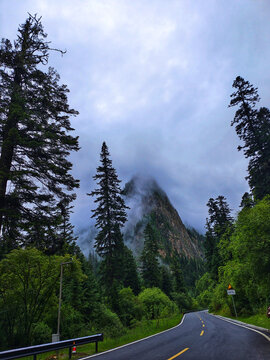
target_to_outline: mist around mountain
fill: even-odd
[[[128,220],[123,229],[124,239],[126,244],[133,252],[138,259],[144,246],[144,228],[149,221],[155,229],[158,237],[160,259],[166,263],[168,263],[174,249],[179,256],[188,259],[194,259],[203,260],[202,242],[204,237],[194,229],[186,227],[183,223],[178,213],[171,203],[166,193],[158,184],[155,179],[141,176],[134,176],[124,187],[122,194],[126,203],[129,208],[128,212]],[[94,243],[97,230],[93,224],[85,228],[77,231],[78,243],[81,249],[86,256],[94,250]]]

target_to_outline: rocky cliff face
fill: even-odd
[[[159,186],[154,179],[144,179],[140,177],[134,177],[131,181],[127,183],[123,191],[126,203],[131,208],[128,212],[128,221],[124,229],[124,237],[128,246],[132,249],[135,255],[139,256],[143,248],[144,242],[143,232],[146,225],[149,221],[156,231],[159,242],[159,250],[161,258],[166,262],[171,256],[174,249],[180,256],[184,256],[188,259],[202,259],[203,255],[201,243],[199,234],[194,231],[187,230],[182,221],[177,211],[172,205],[165,192]]]

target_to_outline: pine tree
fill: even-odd
[[[250,194],[247,192],[246,191],[242,197],[240,207],[243,208],[252,208],[255,204],[254,200],[252,196],[252,194]]]
[[[161,289],[166,295],[170,296],[173,290],[173,279],[172,275],[169,270],[166,266],[162,266],[161,269]]]
[[[78,138],[67,134],[72,130],[69,117],[78,113],[69,107],[67,96],[68,90],[66,85],[59,85],[59,76],[53,68],[47,66],[51,49],[39,17],[29,15],[25,23],[18,28],[18,35],[13,47],[9,40],[3,38],[0,49],[0,98],[1,102],[0,117],[0,143],[1,147],[0,162],[0,230],[2,237],[2,248],[7,247],[14,248],[24,244],[25,235],[37,231],[36,236],[41,235],[45,228],[49,239],[58,223],[57,203],[65,198],[72,202],[74,195],[69,193],[80,184],[74,179],[70,173],[72,165],[67,159],[71,151],[78,151]]]
[[[103,263],[101,269],[107,290],[110,289],[113,282],[117,277],[116,263],[113,259],[118,256],[119,250],[122,246],[122,235],[120,230],[126,221],[127,219],[126,209],[128,209],[121,195],[120,183],[116,171],[112,166],[112,162],[109,157],[110,156],[107,145],[103,141],[100,158],[101,164],[97,169],[97,174],[93,177],[97,182],[98,188],[87,195],[96,196],[95,203],[99,203],[96,209],[92,210],[93,214],[92,217],[96,217],[96,227],[100,230],[95,239],[95,248],[97,252],[103,259]]]
[[[72,212],[73,206],[71,206],[68,199],[64,198],[58,203],[59,213],[59,225],[58,229],[59,233],[58,232],[59,242],[59,254],[72,253],[75,255],[79,249],[77,249],[76,241],[78,237],[74,235],[74,227],[70,222],[70,215]]]
[[[219,242],[222,236],[227,232],[229,228],[232,228],[233,223],[233,219],[231,215],[231,210],[224,196],[218,196],[216,199],[210,198],[207,204],[208,208],[209,216],[206,220],[206,237],[204,245],[205,251],[206,263],[208,270],[214,279],[217,279],[218,271],[218,267],[222,265],[218,247]]]
[[[262,199],[265,195],[270,194],[270,112],[268,108],[263,107],[258,110],[254,107],[259,101],[258,89],[239,76],[234,81],[233,86],[236,90],[231,96],[231,101],[229,107],[239,106],[231,125],[236,125],[235,129],[240,139],[243,140],[243,146],[238,146],[238,150],[243,149],[245,157],[250,159],[248,167],[248,171],[249,175],[247,177],[250,187],[256,199]]]
[[[142,276],[144,283],[145,287],[160,287],[161,283],[161,279],[160,268],[158,260],[158,244],[157,237],[150,223],[148,223],[145,228],[144,233],[144,248],[142,252],[141,258],[142,266]]]
[[[179,256],[175,250],[174,249],[171,261],[171,270],[173,275],[174,285],[174,290],[178,293],[182,292],[183,293],[187,292],[186,291],[186,288],[183,274],[180,261]]]

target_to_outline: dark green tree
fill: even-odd
[[[252,196],[253,195],[247,192],[246,191],[242,197],[240,207],[243,208],[250,208],[254,206],[255,204],[255,202]]]
[[[161,283],[160,267],[158,260],[158,245],[157,236],[154,231],[154,230],[149,222],[145,227],[144,234],[144,248],[142,252],[141,258],[142,266],[142,276],[145,287],[160,287]]]
[[[170,296],[170,295],[173,290],[173,279],[172,275],[170,271],[166,266],[162,266],[161,269],[161,285],[160,287],[163,292],[168,296]]]
[[[9,40],[3,38],[0,49],[0,144],[1,148],[0,161],[0,217],[1,247],[6,251],[24,244],[24,237],[30,232],[38,237],[43,234],[53,243],[58,239],[52,235],[58,224],[57,205],[64,197],[71,202],[75,196],[70,191],[79,186],[79,182],[73,178],[70,172],[73,164],[67,159],[71,151],[78,151],[78,138],[68,134],[72,130],[69,118],[78,113],[69,107],[67,96],[69,91],[66,86],[59,84],[59,76],[55,70],[47,65],[51,48],[39,18],[30,15],[25,23],[18,28],[18,36],[13,45]],[[53,244],[48,243],[48,249]]]
[[[222,236],[228,231],[228,228],[232,228],[233,224],[233,219],[231,215],[231,210],[224,196],[218,196],[216,199],[210,198],[207,204],[208,208],[209,218],[206,219],[206,230],[205,241],[204,245],[205,249],[206,265],[208,270],[214,279],[217,279],[218,275],[218,267],[222,265],[221,263],[221,259],[218,248],[218,245]]]
[[[181,268],[181,264],[179,256],[175,250],[174,249],[171,261],[171,269],[173,277],[173,285],[175,292],[180,293],[185,293],[186,291],[186,287],[184,279],[183,272]]]
[[[122,273],[123,283],[124,287],[130,287],[135,295],[138,295],[141,289],[141,286],[136,262],[132,252],[125,244],[124,247],[122,254],[123,262]]]
[[[248,167],[248,171],[249,175],[247,177],[250,187],[256,199],[261,199],[266,195],[270,193],[270,112],[268,108],[263,107],[258,110],[254,107],[260,101],[257,89],[247,81],[245,81],[242,77],[238,76],[233,83],[233,87],[237,90],[231,95],[231,101],[229,107],[239,106],[238,110],[236,111],[234,119],[231,123],[232,127],[234,125],[239,138],[243,141],[243,145],[238,146],[238,150],[243,149],[245,157],[250,159]]]
[[[101,266],[101,270],[107,291],[108,294],[112,288],[113,281],[117,279],[118,271],[117,267],[119,266],[115,260],[115,258],[119,259],[119,252],[121,252],[123,247],[122,245],[123,241],[120,229],[123,226],[127,219],[126,209],[128,209],[121,195],[120,181],[109,157],[110,156],[107,145],[103,141],[100,158],[101,164],[97,169],[97,174],[93,177],[97,182],[98,186],[99,187],[87,195],[96,196],[95,203],[99,203],[96,209],[92,211],[93,213],[92,217],[96,218],[96,226],[99,230],[95,240],[95,247],[97,252],[103,259],[103,263]]]

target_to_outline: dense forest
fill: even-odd
[[[0,321],[1,349],[50,342],[52,334],[60,327],[61,340],[101,332],[110,337],[120,336],[129,328],[135,327],[144,319],[162,319],[179,312],[206,307],[213,311],[232,312],[231,302],[226,293],[227,285],[231,284],[237,290],[236,305],[241,313],[256,313],[269,304],[270,283],[270,111],[266,108],[254,108],[259,100],[257,89],[238,76],[232,85],[236,90],[232,95],[230,106],[238,106],[232,125],[236,125],[236,131],[241,141],[239,148],[249,160],[247,180],[251,191],[243,195],[241,206],[237,219],[233,219],[230,208],[224,196],[208,199],[209,216],[206,223],[206,235],[200,239],[205,249],[205,264],[182,257],[174,250],[164,264],[161,260],[158,250],[158,238],[154,220],[150,218],[144,229],[144,246],[140,258],[135,258],[123,239],[122,229],[127,220],[127,207],[122,195],[121,182],[113,165],[107,144],[103,142],[100,155],[100,163],[94,176],[97,188],[84,195],[92,196],[97,207],[88,216],[95,219],[98,231],[95,241],[95,253],[85,257],[77,244],[70,218],[79,181],[71,175],[72,164],[69,160],[70,153],[79,150],[78,138],[72,135],[71,118],[79,113],[69,107],[67,95],[69,91],[66,85],[60,84],[60,78],[56,70],[47,66],[52,50],[64,54],[61,50],[52,48],[43,29],[40,18],[29,15],[25,23],[19,27],[18,36],[14,43],[6,39],[2,40],[0,51],[0,94],[1,100],[0,123]],[[61,324],[58,323],[59,293],[60,275],[63,271],[63,288],[61,306]],[[195,230],[188,230],[193,236]]]
[[[241,141],[238,150],[243,150],[245,157],[249,159],[247,179],[251,192],[243,194],[239,212],[234,220],[231,214],[231,210],[224,196],[220,195],[216,199],[210,198],[207,204],[209,216],[206,221],[205,255],[207,271],[199,280],[196,285],[198,303],[204,307],[209,307],[210,311],[217,311],[226,315],[234,315],[232,300],[226,291],[230,284],[236,291],[235,302],[238,314],[243,315],[248,315],[260,313],[265,314],[267,308],[270,304],[270,162],[270,110],[264,107],[255,107],[259,101],[258,89],[238,75],[233,84],[234,92],[231,96],[230,107],[236,106],[238,107],[231,125],[235,125],[235,129]]]

